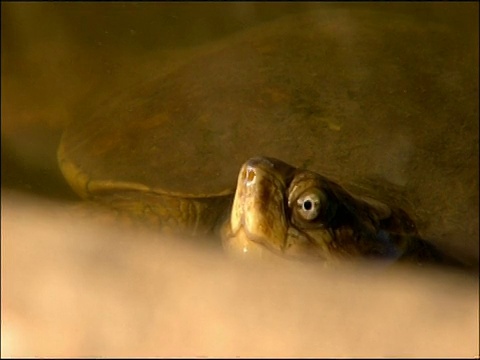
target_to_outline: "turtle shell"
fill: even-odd
[[[246,159],[259,155],[277,158],[294,165],[311,169],[376,197],[380,196],[409,211],[423,237],[478,259],[478,19],[474,13],[464,18],[449,16],[452,6],[444,5],[433,17],[414,17],[399,13],[382,16],[382,12],[362,10],[358,7],[325,10],[286,17],[248,30],[197,50],[196,54],[167,73],[147,74],[148,80],[124,91],[93,111],[88,118],[74,118],[63,135],[59,151],[60,165],[69,183],[84,197],[109,199],[121,196],[123,207],[131,200],[148,205],[163,201],[162,212],[175,208],[174,218],[188,210],[181,209],[182,204],[197,202],[208,204],[193,211],[187,226],[204,222],[203,215],[209,212],[212,224],[228,210],[239,169]]]

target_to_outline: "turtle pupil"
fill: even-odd
[[[303,204],[304,210],[308,211],[312,209],[312,202],[310,200],[306,200]]]

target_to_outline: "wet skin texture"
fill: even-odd
[[[237,188],[230,218],[224,231],[224,245],[227,250],[245,256],[270,257],[274,254],[289,258],[322,260],[326,262],[335,262],[339,260],[357,258],[399,260],[406,260],[421,264],[432,262],[453,265],[461,265],[457,261],[443,254],[432,244],[422,239],[418,232],[414,222],[406,212],[400,208],[389,206],[376,199],[357,196],[350,193],[341,186],[321,175],[307,170],[296,168],[276,159],[263,157],[257,157],[249,160],[243,165],[238,178]]]

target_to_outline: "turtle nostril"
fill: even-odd
[[[246,183],[248,184],[254,182],[254,181],[256,177],[255,170],[252,168],[248,168],[247,170],[246,179]]]
[[[241,171],[240,178],[243,181],[245,181],[247,176],[247,171],[244,167]]]

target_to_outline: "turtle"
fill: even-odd
[[[321,175],[305,169],[299,169],[274,158],[255,157],[248,160],[242,167],[240,171],[230,218],[223,227],[222,237],[226,250],[238,255],[264,259],[279,259],[275,256],[302,259],[319,260],[326,264],[336,263],[346,259],[407,260],[418,264],[435,263],[459,266],[463,264],[454,258],[440,252],[436,247],[420,238],[414,222],[403,209],[389,206],[375,199],[352,194],[335,182]]]
[[[475,4],[462,7],[459,16],[450,16],[459,5],[442,4],[434,17],[427,18],[355,7],[326,7],[322,10],[292,15],[259,25],[201,47],[167,71],[161,71],[111,97],[82,116],[73,118],[63,133],[58,150],[59,165],[68,183],[82,198],[101,203],[155,223],[160,228],[196,235],[221,233],[225,247],[244,253],[258,253],[258,245],[278,255],[327,259],[361,256],[425,259],[444,259],[436,249],[451,253],[466,262],[478,262],[478,74],[478,18],[469,12]],[[314,191],[300,201],[291,181],[306,182]],[[238,229],[254,217],[257,230]],[[253,191],[254,178],[270,184]],[[299,212],[317,214],[310,219],[299,220]],[[254,237],[258,229],[267,237],[261,241]]]

